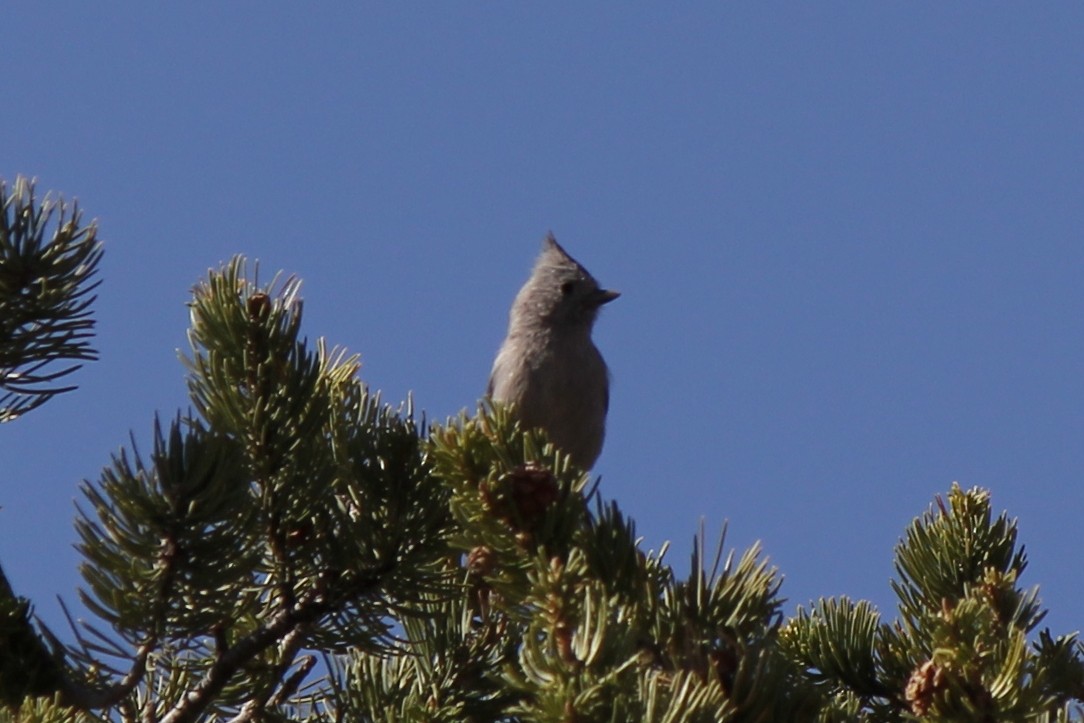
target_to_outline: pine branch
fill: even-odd
[[[56,691],[63,681],[65,673],[62,663],[53,652],[48,649],[41,637],[37,635],[31,622],[31,607],[27,600],[16,597],[2,569],[0,569],[0,651],[4,652],[0,660],[0,701],[9,704],[16,704],[27,695],[49,695]]]
[[[302,680],[315,663],[315,658],[307,656],[299,667],[288,678],[284,677],[294,661],[304,642],[308,626],[299,626],[284,637],[280,644],[280,659],[271,677],[275,684],[267,686],[263,692],[254,693],[252,698],[242,706],[241,712],[231,719],[230,723],[245,723],[256,719],[266,708],[283,704],[286,698],[294,693]]]
[[[304,625],[311,624],[339,608],[345,599],[366,594],[379,587],[395,567],[391,562],[382,567],[371,570],[352,581],[334,598],[325,597],[323,593],[314,591],[301,598],[293,609],[281,611],[266,624],[242,638],[228,649],[219,652],[214,662],[200,682],[196,684],[170,712],[161,718],[160,723],[186,723],[196,720],[213,703],[214,699],[245,664]]]
[[[95,360],[98,355],[91,345],[94,323],[91,308],[96,298],[92,293],[99,283],[92,281],[102,255],[102,245],[97,239],[95,222],[83,227],[78,205],[53,200],[48,196],[38,205],[33,182],[17,176],[12,193],[0,179],[0,423],[10,421],[40,406],[55,396],[75,389],[74,385],[56,384],[59,380],[75,372],[81,365],[63,363]],[[44,239],[58,208],[60,213],[50,241]]]

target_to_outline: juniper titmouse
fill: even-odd
[[[576,465],[586,470],[593,465],[602,448],[609,400],[609,383],[607,365],[590,337],[599,307],[618,297],[618,292],[602,289],[590,273],[564,251],[551,234],[546,238],[531,275],[516,297],[511,310],[508,333],[496,357],[489,381],[487,393],[494,401],[512,405],[522,425],[544,429],[552,442],[569,456]]]

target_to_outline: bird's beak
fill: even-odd
[[[621,293],[613,290],[599,289],[592,296],[592,301],[595,306],[601,306],[612,301],[620,296]]]

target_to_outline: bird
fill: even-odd
[[[487,396],[494,402],[508,406],[524,428],[541,428],[552,442],[583,470],[590,470],[602,450],[605,435],[605,423],[609,405],[609,370],[591,335],[601,307],[619,297],[619,292],[602,288],[593,276],[558,244],[553,234],[548,233],[529,278],[517,294],[511,308],[507,333],[494,361],[487,388]]]

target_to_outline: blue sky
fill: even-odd
[[[891,619],[892,552],[906,525],[954,482],[991,488],[995,507],[1017,517],[1031,563],[1023,584],[1040,586],[1054,632],[1076,631],[1084,617],[1084,576],[1077,533],[1084,504],[1084,43],[1084,6],[1067,3],[681,3],[519,4],[72,3],[16,3],[4,10],[0,176],[36,175],[40,187],[77,197],[107,242],[98,309],[101,359],[78,374],[79,390],[0,430],[0,560],[19,593],[31,597],[47,622],[60,623],[56,594],[73,601],[78,578],[72,521],[79,480],[95,477],[131,432],[147,449],[153,417],[187,407],[182,367],[189,289],[211,268],[239,252],[304,279],[306,332],[362,354],[364,379],[394,401],[413,393],[416,405],[437,421],[476,405],[505,328],[508,308],[549,230],[605,284],[624,293],[599,320],[595,334],[614,376],[607,446],[597,466],[604,492],[635,518],[647,549],[674,540],[670,562],[686,571],[691,539],[702,518],[711,536],[729,519],[728,546],[743,549],[758,539],[783,576],[787,608],[830,594],[870,599]]]

